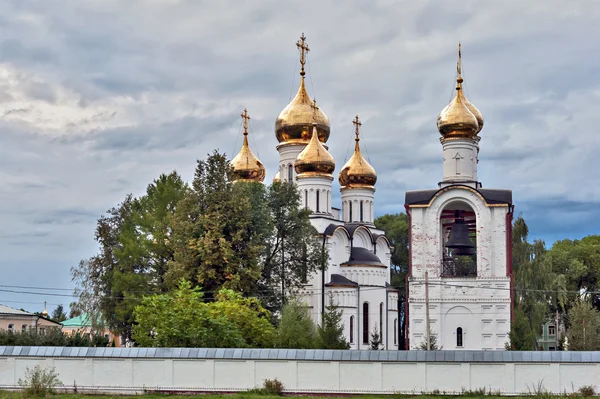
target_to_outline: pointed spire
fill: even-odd
[[[300,74],[302,78],[303,81],[304,79],[305,73],[306,55],[310,50],[307,44],[306,43],[306,38],[303,32],[301,36],[301,37],[296,44],[298,48],[300,51],[300,56],[301,70]]]
[[[338,177],[341,187],[372,187],[375,185],[377,178],[376,172],[364,157],[360,151],[359,138],[361,123],[358,115],[356,115],[352,122],[355,127],[355,148],[354,153],[350,159],[342,168]]]
[[[48,302],[44,301],[44,308],[42,314],[45,318],[46,317],[48,316],[47,307],[47,303]]]
[[[360,127],[362,124],[359,119],[358,115],[356,115],[355,118],[352,123],[355,125],[355,151],[360,151],[359,144],[360,139],[359,138],[359,131]]]
[[[313,123],[313,126],[311,139],[302,152],[299,153],[295,161],[295,170],[299,177],[314,177],[312,176],[326,177],[332,180],[332,174],[335,169],[335,163],[334,159],[321,142],[318,137],[317,123]]]
[[[249,147],[248,140],[248,120],[251,119],[246,108],[240,116],[243,118],[244,137],[242,147],[240,151],[237,155],[231,162],[231,166],[233,167],[236,177],[236,181],[242,180],[243,181],[254,181],[261,182],[265,179],[266,170],[265,168],[258,158],[257,158]]]

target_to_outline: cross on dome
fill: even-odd
[[[296,44],[301,53],[300,57],[301,69],[300,75],[303,76],[305,75],[306,53],[308,53],[310,50],[307,44],[306,43],[306,38],[302,32],[302,35],[300,39]]]

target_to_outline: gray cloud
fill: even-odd
[[[357,0],[341,3],[330,0],[285,4],[272,0],[259,3],[245,2],[110,0],[101,2],[15,1],[0,3],[0,176],[0,248],[6,256],[0,264],[6,284],[22,284],[24,275],[33,284],[68,287],[68,267],[97,251],[93,236],[96,217],[131,193],[138,196],[158,174],[176,170],[191,180],[196,160],[217,148],[232,156],[241,145],[239,114],[246,106],[252,116],[250,144],[268,168],[267,180],[274,176],[278,158],[272,123],[298,88],[298,66],[295,40],[305,31],[309,42],[308,89],[331,119],[332,134],[328,144],[339,169],[352,152],[353,116],[358,113],[363,121],[362,145],[379,175],[376,198],[378,214],[403,211],[404,190],[435,187],[442,174],[441,149],[434,120],[453,95],[457,41],[462,41],[467,96],[483,113],[487,124],[481,134],[479,176],[485,187],[513,188],[516,207],[530,224],[532,235],[549,241],[594,233],[600,219],[600,178],[597,174],[600,145],[595,129],[600,125],[600,78],[598,57],[600,42],[589,39],[599,35],[600,3],[554,0],[542,2],[410,1],[380,0],[367,3]],[[24,303],[41,300],[18,296]]]

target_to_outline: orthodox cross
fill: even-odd
[[[306,61],[306,53],[310,51],[310,50],[306,43],[306,38],[302,32],[302,35],[300,39],[296,44],[298,48],[301,52],[300,60],[301,66],[301,70],[300,75],[303,76],[305,75],[305,71],[304,69]]]
[[[458,52],[457,69],[457,73],[459,77],[461,76],[462,72],[462,67],[461,44],[459,41],[458,48]]]
[[[457,152],[453,159],[455,159],[456,163],[456,174],[459,175],[460,175],[459,167],[459,163],[462,158],[463,160],[463,157]]]
[[[356,115],[352,123],[355,125],[355,139],[358,143],[359,139],[359,131],[360,127],[362,124],[359,119],[358,115]]]
[[[248,120],[252,119],[249,116],[246,109],[243,110],[245,111],[241,114],[242,120],[243,118],[244,135],[248,135]]]

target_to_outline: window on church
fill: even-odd
[[[383,321],[384,311],[383,313],[384,307],[384,302],[380,303],[379,312],[379,325],[380,339],[382,343],[383,341],[384,334],[383,331]]]
[[[288,165],[288,182],[291,183],[293,182],[293,167],[292,165]]]
[[[456,331],[457,348],[458,347],[462,347],[463,345],[463,331],[461,327],[458,327]]]
[[[362,223],[363,219],[363,201],[360,201],[360,220]]]
[[[352,201],[350,201],[348,202],[349,210],[349,222],[352,222],[353,221],[352,206]]]
[[[308,190],[305,190],[305,208],[308,208]]]
[[[320,193],[318,189],[316,192],[316,212],[319,212],[320,210]]]
[[[398,319],[394,319],[394,323],[393,338],[394,345],[397,345],[397,333]]]
[[[477,277],[477,216],[472,207],[462,201],[457,201],[446,207],[442,210],[440,221],[440,230],[442,234],[443,240],[442,250],[440,255],[441,267],[441,277],[448,278]]]
[[[363,344],[368,344],[369,342],[369,306],[368,302],[364,302],[363,305],[363,326],[362,338]]]
[[[350,316],[349,331],[349,336],[350,344],[353,344],[354,342],[354,316]]]
[[[556,333],[555,327],[554,325],[550,325],[549,327],[548,325],[548,334],[551,335],[555,335]]]

